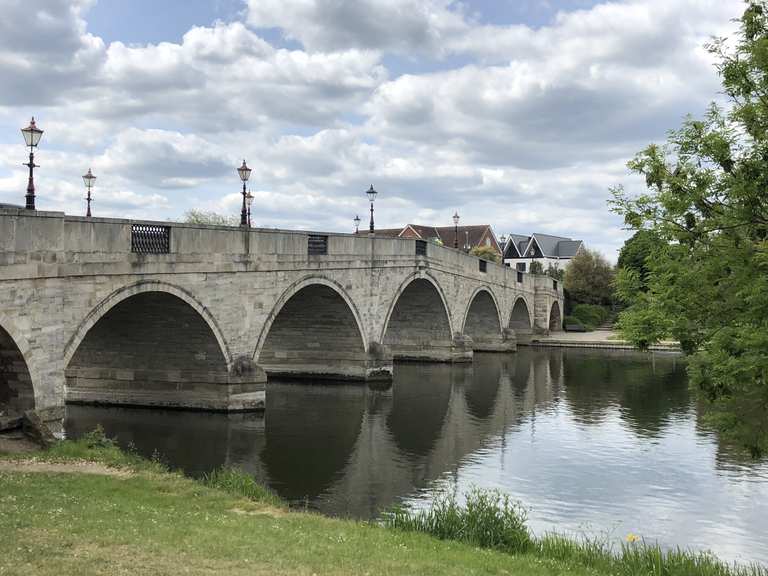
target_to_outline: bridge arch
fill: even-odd
[[[501,343],[503,339],[503,324],[497,300],[492,290],[484,285],[474,291],[465,310],[462,328],[462,333],[472,338],[473,344],[475,350],[486,348],[492,345]]]
[[[305,277],[291,285],[281,295],[263,325],[254,354],[254,360],[269,372],[315,376],[342,377],[365,377],[365,365],[368,343],[358,309],[343,287],[336,282],[324,276],[313,275]]]
[[[556,332],[562,330],[562,320],[560,308],[558,301],[553,301],[550,311],[548,327],[551,332]]]
[[[10,320],[0,313],[0,412],[22,413],[27,410],[35,408],[36,403],[35,398],[36,387],[34,385],[28,361],[30,354],[30,345]]]
[[[95,306],[80,324],[65,346],[64,355],[64,366],[68,366],[76,352],[92,328],[118,304],[137,295],[147,293],[164,293],[175,297],[181,300],[194,310],[205,322],[215,338],[224,357],[228,371],[231,367],[233,360],[226,341],[218,324],[207,308],[203,305],[188,291],[178,286],[166,282],[150,280],[134,283],[117,289]]]
[[[422,270],[405,279],[399,287],[389,307],[382,330],[381,342],[391,348],[395,357],[406,358],[419,358],[437,360],[450,360],[450,352],[452,345],[454,325],[444,292],[438,282],[430,275]]]
[[[230,377],[229,355],[220,332],[209,312],[188,292],[176,286],[156,281],[146,281],[126,286],[113,292],[91,311],[70,340],[65,353],[64,374],[66,382],[66,397],[68,402],[137,405],[173,406],[195,408],[229,409],[231,399],[228,385],[237,381],[244,393],[249,383],[239,375]],[[241,396],[240,402],[251,400]]]

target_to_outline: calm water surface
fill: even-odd
[[[768,564],[768,463],[751,461],[720,444],[716,436],[701,426],[679,356],[577,350],[522,349],[515,355],[478,355],[471,366],[397,364],[392,390],[374,391],[360,385],[269,384],[266,415],[228,415],[174,411],[68,406],[66,433],[75,437],[101,424],[110,436],[148,456],[157,451],[168,463],[195,475],[223,465],[238,466],[267,483],[283,497],[327,514],[371,518],[396,502],[424,506],[439,489],[463,492],[472,485],[499,488],[526,504],[531,528],[538,533],[554,530],[575,535],[606,536],[619,540],[631,532],[665,545],[710,549],[725,559]]]

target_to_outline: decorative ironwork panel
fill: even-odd
[[[427,242],[423,240],[415,240],[415,254],[418,256],[427,256]]]
[[[328,255],[328,235],[308,235],[308,255]]]
[[[135,253],[155,254],[170,253],[170,227],[160,225],[132,224],[131,231],[131,251]]]
[[[479,263],[479,271],[483,273],[487,273],[487,261],[480,258]]]

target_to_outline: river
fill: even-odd
[[[477,354],[472,365],[397,364],[392,389],[381,391],[350,384],[269,383],[265,415],[233,415],[147,409],[67,406],[66,434],[74,438],[101,424],[109,436],[147,456],[154,455],[194,476],[223,465],[241,467],[296,505],[339,516],[373,518],[395,503],[425,506],[437,491],[465,492],[471,486],[501,489],[526,506],[531,530],[622,540],[629,532],[666,547],[708,548],[727,561],[768,563],[768,462],[755,462],[725,445],[701,423],[696,403],[689,393],[682,358],[676,355],[580,350],[522,348],[515,355]]]

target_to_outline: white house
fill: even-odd
[[[503,258],[504,264],[524,272],[528,272],[533,261],[541,262],[544,272],[550,267],[562,270],[566,269],[570,261],[582,248],[583,244],[582,240],[574,240],[569,238],[538,233],[534,233],[530,236],[511,234],[504,245]]]

